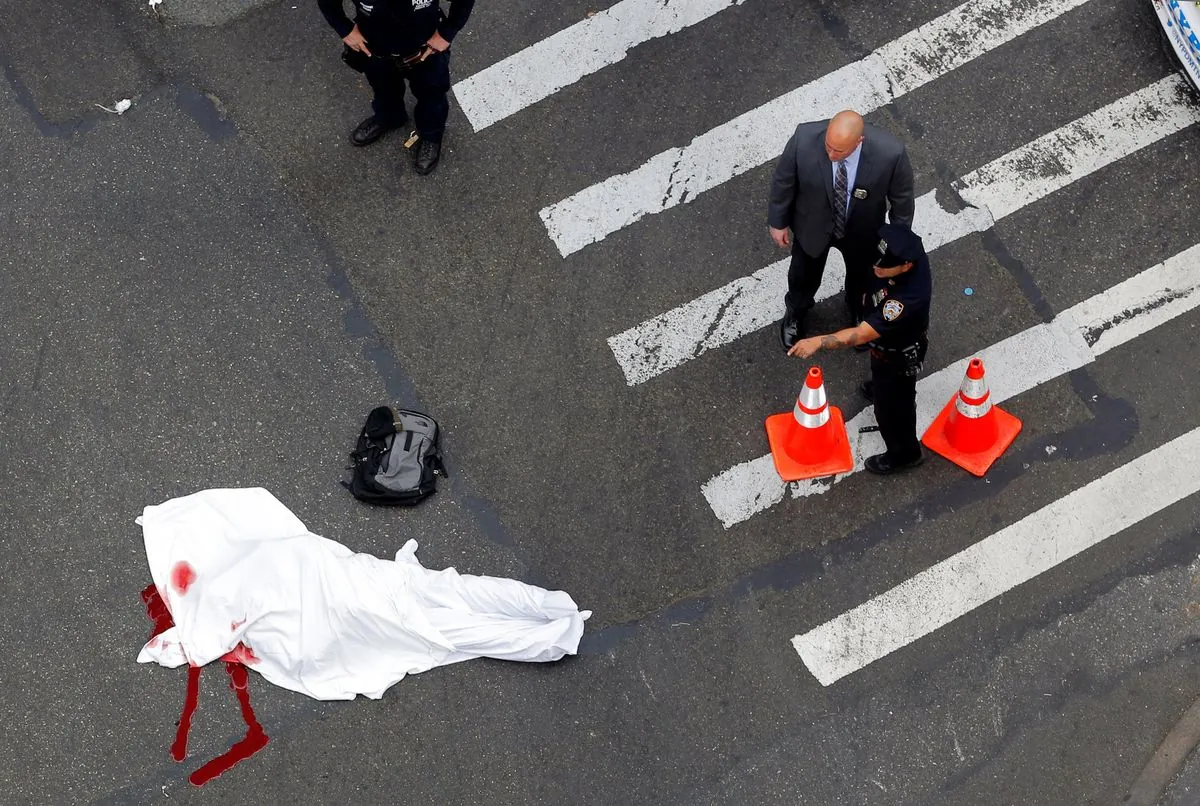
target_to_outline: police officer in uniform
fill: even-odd
[[[878,258],[875,262],[865,297],[866,319],[856,327],[798,341],[788,353],[806,359],[821,349],[837,349],[869,344],[871,360],[871,379],[862,385],[861,392],[875,404],[875,414],[887,452],[866,458],[865,469],[878,474],[889,474],[917,466],[925,458],[916,434],[915,383],[926,354],[932,280],[929,262],[920,237],[902,224],[886,224],[879,231]]]
[[[441,142],[449,110],[447,94],[451,86],[449,67],[450,43],[466,23],[475,0],[449,0],[449,14],[443,14],[438,0],[353,0],[355,15],[353,22],[345,13],[342,0],[318,0],[320,10],[346,45],[343,57],[347,64],[365,75],[374,93],[373,113],[352,131],[351,140],[355,146],[366,146],[376,141],[389,130],[406,125],[408,116],[405,106],[405,81],[416,99],[413,115],[419,140],[414,163],[416,172],[423,175],[431,172],[439,162]]]

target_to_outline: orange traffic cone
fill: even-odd
[[[1014,416],[992,405],[981,358],[972,358],[969,363],[960,389],[939,414],[921,438],[924,445],[973,474],[982,477],[994,462],[1012,443],[1023,426],[1021,421]]]
[[[838,408],[828,405],[821,370],[816,366],[808,371],[805,384],[792,412],[773,415],[767,418],[765,424],[775,466],[782,479],[787,482],[850,472],[854,464],[843,416]]]

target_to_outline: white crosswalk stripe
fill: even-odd
[[[793,639],[793,645],[817,680],[826,686],[940,628],[1011,589],[1060,564],[1179,501],[1200,492],[1200,468],[1194,460],[1200,453],[1199,427],[1131,461],[857,607]]]
[[[652,214],[664,212],[776,157],[798,122],[823,119],[847,107],[866,114],[1089,2],[1085,0],[971,0],[875,50],[857,62],[849,64],[699,136],[688,145],[662,152],[631,172],[614,176],[543,209],[540,214],[549,234],[564,257]]]
[[[998,403],[1089,364],[1100,355],[1200,306],[1200,244],[1059,314],[1051,323],[1034,326],[979,352],[986,366],[993,403]],[[726,470],[705,483],[701,490],[716,516],[727,529],[783,501],[790,487],[794,499],[827,492],[833,484],[861,470],[866,456],[885,450],[878,432],[859,433],[860,428],[875,425],[874,408],[869,406],[846,423],[855,456],[855,468],[851,473],[827,479],[786,484],[778,476],[769,453]],[[961,383],[969,356],[920,380],[917,388],[918,432],[923,432]]]
[[[690,0],[674,3],[657,0],[623,0],[613,6],[559,32],[455,84],[453,90],[456,99],[474,129],[478,131],[508,117],[593,73],[624,59],[629,50],[639,44],[683,30],[746,0]]]
[[[1182,77],[1172,75],[1103,107],[1006,154],[956,181],[952,187],[972,206],[955,213],[943,209],[932,190],[917,199],[914,227],[930,252],[967,235],[989,229],[994,223],[1094,172],[1200,120],[1200,113]],[[782,316],[788,264],[786,258],[609,338],[608,342],[630,386],[643,383],[709,351],[775,323]],[[841,293],[845,269],[840,253],[832,250],[817,300],[827,299]]]

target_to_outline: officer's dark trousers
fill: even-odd
[[[902,360],[887,360],[877,350],[871,349],[871,370],[876,420],[887,448],[888,459],[895,464],[904,464],[916,460],[922,451],[916,434],[916,375],[905,375],[907,363]]]
[[[403,71],[392,59],[371,59],[365,75],[374,92],[372,107],[376,118],[385,125],[392,127],[403,126],[408,120],[405,102],[406,80],[416,100],[413,112],[415,126],[422,139],[437,143],[441,142],[449,110],[447,95],[451,85],[449,66],[450,52],[446,51],[429,56],[425,61]]]
[[[788,277],[788,293],[785,299],[786,308],[797,318],[803,320],[814,304],[814,299],[822,280],[830,247],[837,248],[842,255],[846,265],[845,304],[854,322],[861,321],[864,312],[863,297],[868,277],[877,256],[875,243],[860,244],[851,239],[843,238],[834,240],[818,256],[807,255],[797,241],[793,241]]]

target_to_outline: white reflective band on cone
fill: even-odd
[[[977,400],[988,396],[989,390],[985,376],[978,379],[972,379],[969,375],[964,377],[960,390],[961,395],[968,399]]]
[[[956,408],[959,413],[969,418],[979,418],[986,414],[991,408],[990,393],[985,377],[974,379],[967,375],[963,380],[959,393],[956,397]],[[967,401],[981,401],[977,403],[971,403]]]
[[[956,408],[959,413],[969,418],[976,419],[982,417],[991,409],[992,405],[989,398],[985,399],[983,403],[979,404],[969,404],[964,401],[960,394],[956,401]]]
[[[827,400],[823,383],[815,388],[808,386],[806,382],[798,398],[798,405],[810,411],[817,411],[823,409],[827,406]]]
[[[820,395],[820,408],[817,413],[811,414],[805,411],[801,407],[804,397],[803,393],[794,408],[794,416],[798,424],[805,428],[817,428],[824,425],[829,419],[829,410],[824,399],[823,388]],[[806,407],[813,409],[818,408],[803,402]],[[809,391],[806,387],[805,392]]]

